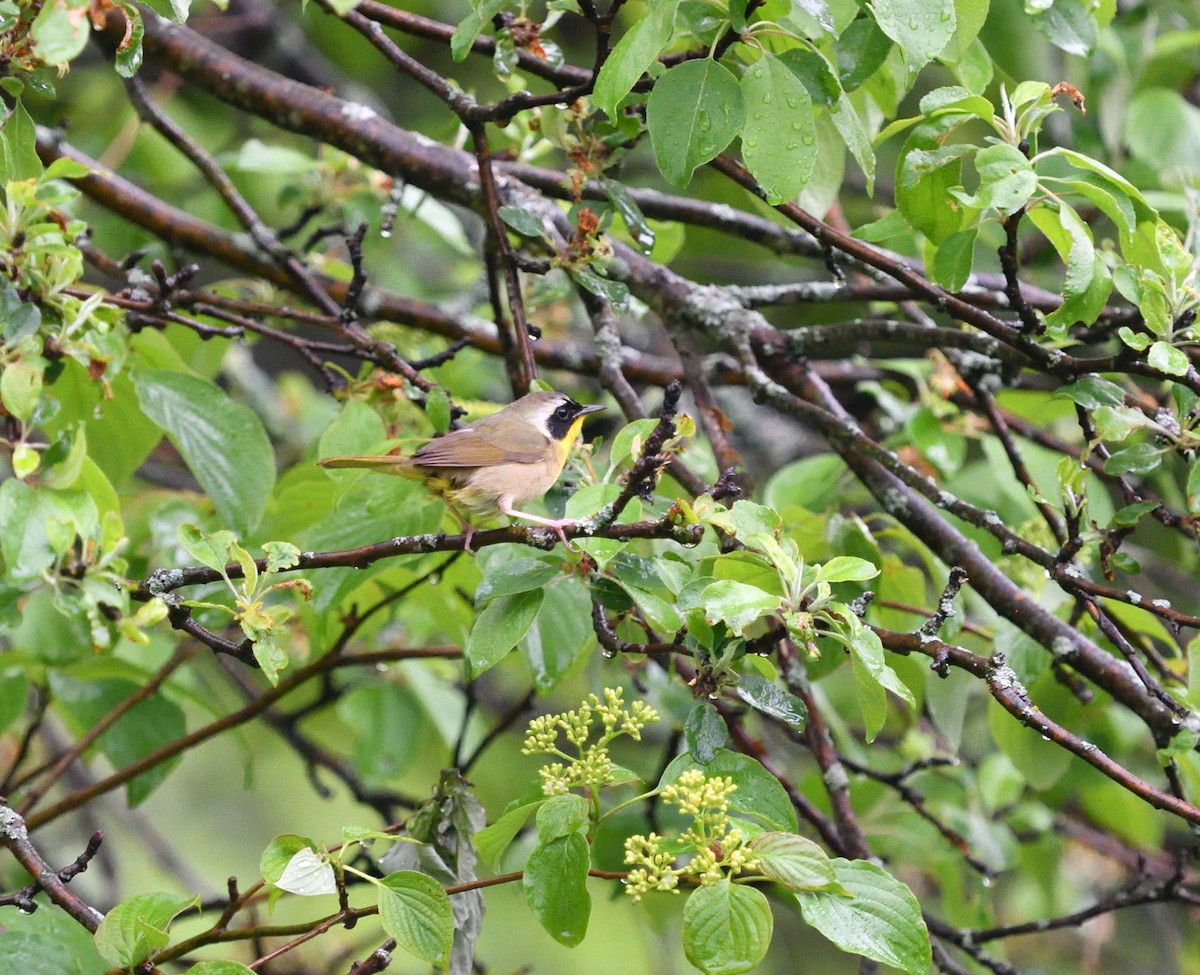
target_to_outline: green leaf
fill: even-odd
[[[866,188],[868,195],[873,195],[876,170],[876,158],[871,139],[858,112],[850,99],[843,95],[829,110],[830,117],[854,159],[862,171],[866,179]]]
[[[710,624],[723,620],[736,635],[743,635],[746,628],[763,617],[779,609],[780,597],[754,586],[731,580],[720,580],[710,584],[703,590],[702,597],[706,618]]]
[[[441,518],[441,506],[421,484],[399,477],[361,475],[354,480],[339,499],[336,513],[319,521],[297,540],[302,549],[320,551],[355,547],[399,535],[435,531]],[[381,561],[366,569],[345,567],[326,570],[321,573],[319,586],[310,605],[315,612],[324,613],[376,576],[387,570],[388,561]]]
[[[659,169],[668,181],[680,187],[687,185],[695,168],[709,161],[726,148],[741,129],[746,113],[741,89],[735,76],[721,64],[705,57],[675,65],[658,80],[647,103],[647,124]]]
[[[24,443],[19,443],[13,446],[11,458],[13,473],[18,479],[24,480],[39,469],[41,457],[36,448]]]
[[[803,701],[771,682],[755,674],[745,674],[740,677],[736,689],[739,696],[757,710],[774,717],[778,718],[797,731],[803,731],[807,720],[807,708]]]
[[[0,129],[0,186],[12,181],[36,178],[42,174],[42,164],[36,152],[36,131],[32,120],[19,97]],[[10,323],[4,321],[6,339]]]
[[[618,104],[625,98],[666,46],[672,34],[679,0],[657,0],[651,4],[649,15],[643,17],[622,37],[609,54],[597,77],[593,95],[593,103],[611,117],[616,117]]]
[[[833,863],[821,847],[811,840],[793,833],[779,832],[767,832],[756,835],[749,843],[750,850],[758,860],[763,874],[775,881],[793,890],[839,890],[840,886]]]
[[[0,280],[0,339],[14,350],[24,338],[36,334],[41,325],[41,312],[36,304],[23,300],[10,282]],[[0,145],[4,145],[1,136]]]
[[[264,879],[273,884],[280,878],[295,854],[304,849],[316,852],[319,846],[311,839],[295,834],[281,834],[272,840],[261,855],[260,862],[260,872]]]
[[[665,768],[658,784],[659,788],[677,781],[680,775],[689,769],[698,768],[708,776],[729,776],[738,787],[730,798],[730,811],[734,817],[760,822],[775,830],[794,832],[798,829],[797,815],[786,790],[758,761],[750,757],[720,748],[711,762],[699,763],[688,752],[678,756]]]
[[[956,292],[962,289],[968,280],[973,267],[974,247],[978,232],[977,226],[951,234],[937,248],[930,269],[933,280],[948,291]]]
[[[1028,217],[1046,236],[1067,266],[1063,289],[1063,305],[1047,318],[1048,327],[1070,326],[1080,321],[1087,325],[1094,322],[1103,309],[1111,290],[1112,279],[1107,267],[1096,253],[1089,228],[1072,207],[1060,201],[1058,205],[1036,206],[1029,211]]]
[[[847,92],[852,92],[864,83],[882,67],[893,47],[891,39],[881,30],[874,17],[860,17],[849,24],[834,43],[834,54],[842,87]]]
[[[66,547],[72,544],[76,535],[89,539],[99,524],[99,515],[93,498],[78,489],[57,490],[31,486],[18,479],[11,478],[0,483],[0,552],[4,557],[7,579],[11,582],[24,582],[38,577],[67,549],[55,547],[54,542],[65,540]],[[55,524],[65,529],[61,538],[57,530],[52,538],[51,531]]]
[[[1191,171],[1200,157],[1200,111],[1177,92],[1166,87],[1143,87],[1134,94],[1124,114],[1125,124],[1125,142],[1133,156],[1153,166],[1155,171],[1167,172],[1180,167]]]
[[[623,586],[641,611],[652,628],[663,634],[672,634],[682,627],[683,621],[674,605],[654,592],[631,585]]]
[[[879,575],[879,570],[873,563],[860,558],[849,556],[836,556],[816,568],[815,573],[815,580],[830,583],[850,581],[867,581]]]
[[[1090,0],[1054,0],[1049,5],[1033,13],[1031,17],[1035,27],[1052,43],[1067,53],[1083,56],[1090,54],[1097,41],[1096,5]]]
[[[69,488],[77,485],[90,492],[93,487],[107,497],[111,496],[112,488],[102,473],[91,464],[95,474],[86,478],[88,483],[82,483],[85,467],[91,463],[87,456],[87,444],[86,429],[82,423],[64,433],[42,458],[43,464],[50,469],[42,471],[41,484],[51,488]],[[119,516],[118,505],[112,504],[107,509]],[[100,498],[94,497],[99,505]]]
[[[613,310],[619,314],[628,309],[630,297],[628,286],[624,282],[611,279],[586,268],[569,271],[571,279],[589,292],[603,299],[613,306]]]
[[[950,122],[944,120],[930,133],[924,125],[907,140],[899,158],[895,196],[897,206],[912,227],[926,235],[933,244],[940,244],[953,234],[963,229],[968,215],[952,192],[961,182],[962,158],[974,151],[974,146],[958,144],[941,146],[937,140],[941,128],[950,126]]]
[[[728,732],[726,724],[714,705],[708,701],[702,700],[696,702],[689,713],[684,725],[684,734],[689,753],[699,764],[705,764],[713,760],[718,750],[727,742]]]
[[[836,25],[828,4],[825,0],[794,0],[794,6],[798,7],[814,20],[823,30],[832,35],[836,33]]]
[[[1160,506],[1160,501],[1145,501],[1124,506],[1114,514],[1112,524],[1121,527],[1135,527],[1145,515],[1150,513]],[[1193,477],[1189,472],[1188,486],[1189,502],[1189,512],[1194,514],[1191,496],[1193,492]]]
[[[393,781],[410,767],[417,754],[426,720],[417,699],[411,690],[390,682],[377,680],[356,687],[339,698],[336,707],[337,717],[353,731],[353,759],[355,768],[369,786]]]
[[[572,794],[564,794],[550,797],[538,808],[536,820],[539,843],[543,845],[556,839],[582,831],[586,832],[590,819],[591,806],[587,799],[580,795]]]
[[[956,16],[953,0],[872,0],[871,11],[880,29],[900,46],[911,69],[919,67],[938,55],[955,34]]]
[[[730,517],[736,538],[748,543],[756,535],[776,536],[782,527],[782,520],[778,512],[770,507],[746,500],[740,500],[735,502],[730,511]]]
[[[170,7],[170,17],[177,23],[182,24],[186,22],[190,14],[192,0],[158,0],[152,5],[161,13],[164,7]]]
[[[452,907],[448,896],[440,884],[430,876],[414,871],[398,871],[383,878],[378,882],[380,920],[385,931],[403,948],[424,961],[442,967],[447,964],[452,946],[454,934],[454,920]]]
[[[576,665],[585,655],[585,650],[594,643],[594,633],[591,623],[591,601],[585,584],[577,578],[567,578],[557,584],[548,586],[541,591],[544,598],[539,612],[520,643],[521,653],[532,674],[535,687],[539,693],[549,693],[566,676],[575,672]]]
[[[253,411],[232,399],[216,384],[180,371],[139,369],[134,377],[138,400],[144,413],[164,430],[204,490],[211,497],[222,519],[242,538],[249,536],[260,521],[275,480],[274,453],[261,421]]]
[[[1153,343],[1149,348],[1147,355],[1147,363],[1154,368],[1171,375],[1178,376],[1183,376],[1187,374],[1190,367],[1190,361],[1185,352],[1162,340]]]
[[[18,670],[13,670],[6,673],[0,670],[0,734],[4,731],[18,718],[24,713],[28,697],[29,684],[25,676]]]
[[[657,425],[657,420],[653,418],[643,418],[631,422],[622,428],[613,439],[610,451],[610,463],[614,469],[627,462],[635,461],[641,457],[646,439]]]
[[[386,437],[386,431],[382,420],[377,412],[359,400],[349,400],[321,434],[318,446],[318,455],[321,459],[334,456],[365,454],[377,447]],[[357,476],[355,471],[328,470],[326,476]]]
[[[773,927],[773,918],[766,897],[756,888],[731,883],[727,878],[711,886],[701,887],[690,894],[685,905],[683,915],[683,944],[688,961],[707,975],[737,975],[753,968],[764,958],[770,943]]]
[[[444,434],[449,431],[452,419],[450,395],[444,387],[437,385],[426,394],[425,413],[435,431],[440,434]]]
[[[765,54],[748,68],[741,79],[741,92],[746,106],[745,123],[741,132],[742,152],[747,167],[766,192],[769,202],[792,201],[799,195],[811,177],[817,156],[816,135],[812,104],[807,88],[784,63],[770,54]]]
[[[289,543],[277,541],[265,542],[262,547],[267,559],[266,573],[273,574],[295,567],[300,561],[301,552],[299,548]]]
[[[540,217],[530,210],[512,205],[499,207],[498,213],[503,222],[522,236],[533,239],[537,239],[545,236],[545,228]]]
[[[905,429],[914,444],[929,461],[933,463],[944,476],[951,476],[960,469],[967,455],[968,443],[964,436],[947,428],[930,407],[920,407],[906,420]]]
[[[972,56],[972,51],[981,49],[982,45],[976,43],[977,36],[986,21],[990,5],[989,0],[955,0],[956,21],[954,34],[951,41],[939,53],[939,59],[945,62],[957,65]],[[983,48],[983,57],[990,73],[991,69],[991,60]],[[982,91],[981,87],[971,91]]]
[[[1068,193],[1081,196],[1092,204],[1113,222],[1119,233],[1123,248],[1136,229],[1137,218],[1133,204],[1127,196],[1116,186],[1103,187],[1081,179],[1067,179],[1045,178],[1046,185],[1061,187],[1060,194]]]
[[[572,947],[581,942],[586,934],[590,913],[591,902],[586,883],[590,862],[590,849],[582,833],[574,832],[537,846],[526,863],[522,881],[527,902],[536,919],[554,939],[565,946]]]
[[[120,769],[137,761],[186,734],[186,719],[180,706],[161,693],[139,701],[117,719],[98,739],[96,746],[114,767]],[[82,735],[91,729],[107,714],[139,691],[139,685],[129,680],[97,677],[93,669],[102,663],[101,658],[91,658],[71,668],[52,671],[49,676],[56,711],[75,735]],[[141,803],[161,784],[179,762],[179,756],[161,763],[133,778],[126,785],[127,800],[132,806]]]
[[[932,961],[930,941],[919,903],[909,888],[875,864],[861,860],[853,861],[837,858],[833,862],[838,882],[854,896],[848,898],[838,893],[818,891],[796,894],[804,919],[842,950],[874,960],[914,975],[928,975]]]
[[[1099,376],[1089,375],[1059,389],[1055,396],[1065,396],[1086,409],[1095,410],[1102,406],[1123,407],[1126,394],[1120,385]]]
[[[44,378],[47,362],[40,355],[20,356],[6,365],[0,375],[0,401],[7,412],[23,423],[28,423],[42,395]]]
[[[135,967],[148,958],[156,950],[165,946],[169,940],[168,929],[171,921],[184,910],[199,905],[199,897],[186,898],[164,892],[153,892],[133,896],[119,903],[108,912],[94,934],[94,943],[101,956],[112,965],[127,969]]]
[[[541,806],[546,800],[540,799],[508,811],[493,823],[478,832],[474,838],[476,849],[482,859],[492,867],[496,867],[505,851],[529,819]]]
[[[1162,465],[1162,459],[1165,453],[1165,449],[1148,442],[1142,442],[1112,453],[1104,462],[1105,473],[1113,475],[1132,474],[1144,475],[1152,473]]]
[[[256,138],[249,138],[239,146],[237,154],[229,164],[231,168],[241,172],[265,174],[302,176],[314,173],[320,169],[321,164],[313,155],[291,147],[266,143]],[[359,400],[349,400],[345,409],[369,409]]]
[[[975,94],[982,94],[990,85],[995,74],[995,67],[986,47],[979,38],[975,36],[960,56],[956,51],[948,60],[955,76],[962,85]],[[946,59],[949,51],[956,45],[953,40],[942,53],[941,58]],[[961,4],[956,0],[956,6],[959,11],[960,27],[963,21]],[[975,0],[960,0],[972,4]]]
[[[472,677],[476,678],[498,663],[521,641],[537,616],[545,594],[540,588],[493,599],[478,617],[466,643],[465,654]]]
[[[102,975],[112,966],[98,954],[91,934],[70,915],[48,902],[44,894],[39,894],[36,899],[39,909],[33,913],[8,916],[0,927],[0,975]]]
[[[887,711],[887,691],[893,692],[911,707],[915,707],[915,701],[911,692],[885,660],[884,651],[879,639],[873,630],[860,625],[853,628],[850,647],[853,668],[860,707],[864,718],[866,741],[872,742],[883,726]]]
[[[203,565],[224,575],[226,565],[234,561],[233,550],[237,543],[234,533],[224,530],[206,534],[193,524],[185,523],[180,526],[177,533],[180,544],[190,556]]]
[[[495,598],[541,589],[553,580],[563,576],[562,565],[551,561],[534,558],[518,558],[508,561],[490,560],[484,576],[476,590],[475,597],[476,606],[480,606]]]
[[[1069,770],[1071,763],[1070,753],[1043,739],[1037,731],[1020,725],[998,702],[988,701],[988,722],[992,737],[1001,753],[1008,757],[1032,788],[1041,791],[1053,787]],[[1045,678],[1038,678],[1039,683]]]
[[[453,59],[458,62],[464,60],[470,52],[475,39],[491,22],[493,17],[506,6],[506,0],[482,0],[482,2],[473,2],[473,11],[458,25],[451,38],[450,46]]]
[[[239,621],[245,634],[251,641],[251,650],[262,673],[272,685],[277,685],[280,672],[286,668],[289,662],[289,656],[282,642],[283,636],[273,625],[267,629],[248,626],[243,619]]]
[[[183,975],[254,975],[253,970],[238,962],[218,960],[200,962],[185,971]]]
[[[88,15],[89,0],[46,0],[31,27],[29,36],[34,45],[34,53],[49,65],[59,65],[71,61],[82,52],[88,41],[91,25]]]
[[[1188,678],[1186,700],[1195,708],[1200,708],[1200,639],[1194,638],[1187,644]]]
[[[1036,190],[1038,182],[1037,176],[1025,155],[1016,147],[1003,143],[980,149],[975,157],[975,167],[981,183],[974,197],[958,189],[954,195],[968,205],[982,209],[993,208],[1006,216],[1020,210]]]

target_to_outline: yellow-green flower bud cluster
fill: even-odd
[[[628,838],[625,843],[625,863],[630,864],[641,864],[628,872],[624,890],[638,902],[644,893],[654,890],[678,892],[677,887],[681,871],[674,870],[673,865],[676,858],[674,854],[660,849],[662,838],[652,831],[648,836],[635,835]]]
[[[732,827],[728,814],[729,800],[738,787],[729,777],[707,777],[699,768],[683,772],[676,782],[663,788],[660,794],[665,804],[675,805],[693,820],[693,825],[680,836],[680,842],[690,848],[691,856],[685,861],[667,848],[663,838],[652,832],[647,836],[633,835],[625,843],[625,862],[633,867],[626,878],[626,892],[637,901],[650,890],[677,891],[680,877],[692,877],[702,886],[711,886],[725,877],[733,878],[759,869],[759,862],[747,846],[747,838],[740,828]]]
[[[602,699],[593,693],[576,709],[559,714],[544,715],[531,721],[522,753],[551,755],[562,759],[545,766],[539,771],[544,795],[564,794],[574,788],[600,788],[614,781],[614,767],[607,749],[612,740],[623,734],[639,741],[645,725],[660,720],[654,708],[638,699],[626,709],[621,688],[604,688]],[[593,744],[589,744],[597,719],[604,730]],[[559,740],[564,737],[576,754],[570,754],[559,747]]]

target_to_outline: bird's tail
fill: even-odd
[[[411,478],[420,478],[422,475],[410,458],[402,455],[384,454],[380,455],[330,457],[318,461],[319,466],[338,469],[347,468],[368,469],[376,472]]]

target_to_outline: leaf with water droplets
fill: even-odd
[[[874,960],[913,975],[925,975],[931,968],[931,950],[928,932],[918,901],[909,888],[875,864],[866,861],[837,858],[832,861],[838,883],[854,896],[848,897],[837,891],[800,892],[797,896],[805,921],[844,951]]]
[[[829,114],[844,142],[866,177],[868,195],[873,193],[875,178],[875,155],[873,145],[865,127],[850,99],[843,94],[838,102],[830,108]]]
[[[776,202],[794,200],[804,188],[813,173],[817,154],[815,124],[811,99],[806,86],[783,62],[768,53],[748,68],[742,79],[741,92],[748,108],[742,135],[742,151],[746,165],[767,193],[769,201]]]
[[[590,848],[584,835],[585,829],[539,843],[527,860],[522,881],[527,902],[535,917],[555,940],[568,947],[576,946],[586,935],[590,914],[591,902],[586,883],[590,864]]]
[[[901,47],[910,68],[916,68],[933,59],[951,40],[956,26],[956,16],[953,0],[874,0],[870,8],[880,29]]]
[[[726,878],[713,885],[700,887],[689,896],[683,911],[683,941],[686,958],[705,975],[738,975],[755,967],[765,955],[770,944],[773,927],[773,918],[767,898],[756,888],[733,884]]]
[[[672,68],[660,78],[649,99],[647,107],[647,123],[657,162],[662,173],[673,184],[683,187],[689,182],[695,168],[709,161],[726,148],[742,128],[745,112],[742,92],[734,75],[722,65],[708,59],[685,61]]]
[[[833,35],[837,33],[836,24],[828,4],[825,0],[794,0],[794,6],[798,7],[815,20],[820,27],[828,34]]]
[[[616,115],[618,105],[630,92],[667,44],[673,31],[678,0],[662,0],[653,5],[649,15],[642,18],[619,41],[608,56],[597,77],[593,98],[594,103],[611,117]]]

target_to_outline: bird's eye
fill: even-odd
[[[570,412],[568,406],[564,405],[558,408],[555,412],[556,417],[564,420],[569,418]]]

